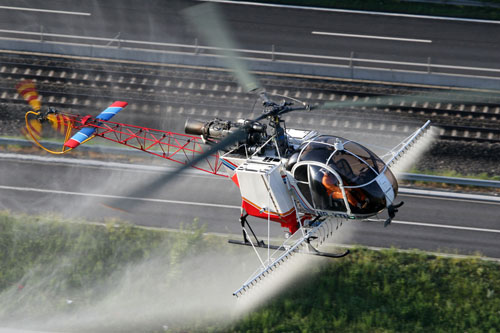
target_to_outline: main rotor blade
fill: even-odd
[[[239,84],[247,92],[256,92],[265,103],[270,101],[263,88],[261,88],[257,80],[249,71],[245,64],[238,56],[236,43],[231,37],[223,19],[215,4],[211,3],[205,3],[188,8],[183,11],[183,15],[209,45],[215,46],[214,50],[221,56],[225,58],[225,65],[233,71]],[[243,127],[213,146],[206,152],[180,167],[172,172],[166,173],[159,178],[143,186],[137,191],[131,193],[128,197],[143,197],[155,192],[179,175],[185,170],[209,156],[230,146],[236,142],[245,138],[246,134]],[[260,121],[268,116],[264,113],[253,121]],[[116,201],[110,206],[114,207],[125,206]],[[127,211],[131,209],[130,203],[126,204]]]
[[[204,3],[184,10],[183,14],[192,26],[196,28],[197,33],[203,37],[209,45],[217,47],[214,49],[218,54],[226,58],[226,65],[229,69],[233,70],[240,85],[248,92],[257,90],[260,86],[255,77],[251,74],[243,61],[238,57],[237,52],[238,46],[231,36],[223,18],[215,4],[211,3]]]
[[[213,146],[208,150],[185,164],[170,172],[168,172],[144,185],[138,189],[125,196],[127,199],[117,199],[104,206],[128,212],[132,211],[136,204],[135,202],[130,202],[128,199],[139,198],[143,198],[156,192],[177,177],[181,175],[183,171],[195,165],[209,156],[218,152],[245,138],[246,136],[245,128],[242,127]],[[260,121],[268,116],[264,114],[254,119],[254,121]]]
[[[165,173],[161,177],[157,178],[142,186],[137,190],[132,192],[128,195],[125,196],[128,198],[143,198],[156,192],[177,177],[181,175],[182,172],[198,163],[207,157],[220,151],[246,137],[245,131],[239,128],[238,130],[211,147],[210,149],[173,171]],[[122,210],[130,211],[134,208],[135,204],[126,199],[117,199],[107,205],[108,206]]]

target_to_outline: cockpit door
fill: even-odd
[[[347,213],[351,214],[347,203],[345,191],[340,177],[336,172],[323,163],[307,161],[309,162],[297,163],[291,171],[298,184],[300,190],[310,203],[313,208],[317,210]]]

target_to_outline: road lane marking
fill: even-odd
[[[59,14],[72,15],[87,16],[91,16],[91,13],[85,12],[78,12],[68,11],[56,10],[42,9],[36,8],[20,7],[4,6],[0,6],[0,9],[11,10],[25,11],[38,12],[46,13]]]
[[[260,3],[245,1],[223,0],[197,0],[203,2],[213,2],[226,4],[254,6],[278,8],[283,8],[305,10],[327,12],[339,13],[356,14],[367,15],[380,16],[397,17],[410,18],[425,19],[446,21],[465,22],[495,24],[500,24],[500,21],[477,19],[473,19],[450,17],[410,14],[394,13],[370,11],[354,10],[330,8],[289,5],[274,4],[270,3]]]
[[[175,167],[134,164],[86,159],[82,159],[66,157],[51,157],[26,154],[10,153],[0,153],[0,159],[9,160],[17,160],[21,162],[57,164],[68,165],[77,165],[81,167],[89,168],[121,170],[128,170],[140,172],[170,172],[176,169]],[[429,199],[431,197],[440,200],[477,203],[493,205],[500,205],[500,197],[496,196],[478,194],[460,193],[417,189],[400,187],[398,191],[400,196],[423,198]],[[192,176],[227,181],[226,177],[213,177],[214,175],[195,169],[182,171]],[[97,145],[92,147],[98,149],[104,148],[108,147]],[[127,148],[122,151],[129,151]],[[121,152],[122,148],[117,148]]]
[[[469,71],[476,71],[494,73],[500,73],[500,69],[496,68],[490,68],[463,66],[433,64],[425,63],[401,61],[383,60],[363,58],[354,58],[337,56],[321,55],[302,53],[278,52],[256,50],[244,49],[229,49],[238,53],[246,53],[250,56],[239,56],[238,58],[249,60],[265,60],[258,57],[252,58],[252,54],[275,56],[279,56],[299,58],[306,58],[322,60],[335,60],[348,62],[354,60],[358,63],[379,64],[384,64],[400,66],[408,66],[425,68],[426,73],[429,67],[436,68]],[[208,46],[172,43],[155,42],[97,37],[48,33],[44,33],[32,31],[20,31],[16,30],[0,29],[0,33],[38,36],[95,41],[100,41],[117,42],[153,46],[175,47],[191,49],[197,48],[207,50],[219,50],[220,48]],[[275,62],[284,63],[327,66],[334,67],[345,67],[344,65],[326,64],[328,63],[293,60],[275,60]],[[468,74],[456,74],[443,72],[439,74],[445,75],[478,78],[497,79],[493,76],[483,76]],[[61,44],[66,45],[83,45],[88,46],[89,44],[84,43],[57,41],[45,41],[45,43]],[[180,54],[187,54],[183,51],[155,50],[157,52]],[[147,51],[152,51],[151,49],[134,47],[128,47],[132,50]],[[209,57],[220,58],[221,56],[216,54],[204,53],[204,56]],[[0,37],[0,40],[18,40],[13,37]],[[379,70],[385,68],[379,67],[363,67],[367,69],[375,69]],[[106,48],[104,45],[92,45],[96,47]],[[36,40],[26,39],[32,42]],[[277,73],[271,73],[273,76]]]
[[[399,41],[405,42],[428,43],[432,43],[432,40],[420,39],[403,38],[395,37],[382,36],[368,35],[351,34],[316,31],[313,31],[310,33],[314,35],[331,36],[344,37],[353,38],[376,39],[382,40]]]
[[[500,230],[496,229],[469,227],[453,225],[434,224],[428,223],[420,222],[400,221],[394,220],[390,223],[392,224],[396,224],[407,225],[419,226],[439,228],[453,229],[458,230],[477,231],[481,232],[500,233]],[[385,220],[383,219],[367,219],[367,221],[372,222],[385,222]]]
[[[121,199],[160,203],[175,204],[220,208],[235,209],[241,209],[240,206],[229,205],[208,203],[194,202],[174,200],[160,199],[148,198],[132,197],[113,195],[93,193],[87,193],[67,191],[43,189],[27,187],[20,187],[0,185],[0,189],[6,190],[54,194],[67,195],[82,196],[102,198],[113,199]],[[500,233],[500,230],[494,229],[480,228],[449,225],[435,224],[419,222],[397,221],[395,220],[391,223],[396,224],[411,225],[428,227],[452,229],[460,230],[475,231],[495,233]],[[367,221],[374,222],[383,222],[383,219],[367,219]]]
[[[500,203],[500,197],[496,196],[478,194],[462,193],[449,192],[429,190],[425,190],[409,188],[400,188],[399,193],[403,196],[426,197],[434,197],[437,199],[457,201],[474,202],[479,202],[477,201],[485,202],[490,201],[491,204],[496,204]]]
[[[113,199],[120,199],[133,200],[147,202],[163,203],[174,204],[179,204],[197,206],[211,207],[233,209],[241,209],[240,206],[207,203],[173,200],[163,199],[147,198],[133,197],[113,195],[94,193],[74,192],[70,191],[54,190],[25,187],[21,187],[9,186],[0,185],[0,189],[6,190],[30,192],[55,194],[64,195],[82,196],[91,197]]]
[[[123,171],[125,170],[130,171],[154,173],[162,173],[177,171],[177,167],[169,166],[162,166],[134,164],[86,159],[82,159],[66,157],[50,157],[26,154],[4,153],[0,153],[0,159],[11,160],[16,160],[20,163],[36,163],[75,166],[86,168],[107,169]],[[184,174],[188,174],[195,177],[208,178],[227,181],[227,177],[225,173],[221,171],[215,178],[213,174],[193,168],[181,172]],[[98,150],[101,148],[107,148],[109,147],[97,146],[93,146]],[[127,151],[131,150],[123,149]]]
[[[464,202],[478,204],[493,205],[497,206],[500,205],[500,199],[499,201],[499,202],[491,201],[487,201],[488,199],[487,198],[498,199],[500,198],[489,196],[482,196],[487,199],[463,199],[448,197],[441,196],[425,195],[402,194],[401,193],[397,196],[400,197],[406,197],[421,198],[429,200],[432,197],[437,200],[441,200],[457,202]]]

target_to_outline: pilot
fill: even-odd
[[[337,180],[335,176],[324,170],[323,174],[322,183],[326,190],[328,195],[337,200],[343,200],[342,192],[340,188],[337,184]],[[349,203],[352,207],[356,207],[360,209],[365,209],[369,201],[365,194],[359,189],[345,189],[346,196]]]
[[[343,200],[343,195],[341,190],[339,186],[337,186],[337,182],[336,178],[332,175],[330,175],[327,171],[323,171],[323,175],[322,182],[323,186],[326,188],[327,194],[333,198],[334,199],[339,199]]]

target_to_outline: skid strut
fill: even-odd
[[[310,243],[310,240],[306,241],[309,250],[298,250],[294,252],[298,253],[325,257],[332,258],[340,258],[344,257],[351,252],[347,249],[346,251],[339,253],[334,253],[322,252],[313,247]],[[275,250],[286,251],[286,247],[271,244],[267,244],[263,241],[259,241],[258,245],[254,245],[254,246],[262,248],[269,248]],[[236,245],[251,246],[253,245],[250,242],[229,239],[228,243]]]
[[[300,229],[284,241],[283,245],[277,245],[267,244],[263,241],[259,240],[246,218],[248,214],[240,216],[240,221],[243,231],[243,240],[228,240],[229,243],[238,245],[251,246],[256,253],[262,265],[241,287],[232,294],[238,297],[273,271],[285,261],[291,257],[294,253],[298,253],[333,258],[341,258],[349,254],[349,249],[342,253],[328,253],[319,251],[310,243],[315,240],[320,239],[319,245],[331,232],[333,227],[326,221],[317,221],[305,229]],[[265,260],[257,253],[257,248],[271,249],[276,251]],[[251,238],[255,239],[254,243]]]
[[[246,231],[246,225],[252,234],[256,242],[255,246],[259,247],[263,247],[264,243],[263,241],[259,240],[249,223],[247,222],[248,213],[247,213],[243,215],[242,214],[239,220],[241,224],[243,237],[243,243],[242,245],[249,245],[249,247],[252,243],[248,238]],[[229,240],[229,243],[233,243],[238,241],[233,241]]]

